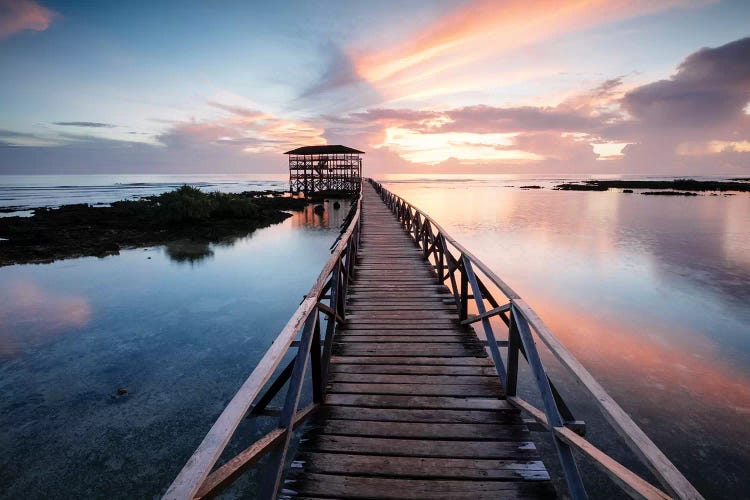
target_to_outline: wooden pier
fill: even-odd
[[[295,460],[296,466],[282,488],[287,496],[330,496],[342,498],[462,498],[547,497],[555,494],[519,411],[507,403],[494,367],[472,328],[460,324],[455,304],[448,288],[438,283],[438,278],[422,253],[369,184],[363,194],[361,245],[348,295],[346,320],[334,343],[327,396]]]
[[[347,228],[310,292],[183,468],[164,496],[169,499],[213,498],[263,457],[265,462],[249,496],[256,498],[355,498],[368,499],[549,498],[561,495],[577,499],[588,497],[572,450],[592,462],[632,498],[703,498],[668,459],[571,354],[529,306],[491,270],[446,233],[433,219],[375,182],[365,183]],[[659,481],[662,490],[632,472],[585,439],[585,423],[577,421],[543,367],[535,338],[571,373],[578,389],[588,393],[616,432]],[[215,467],[238,426],[245,419],[277,419],[271,430],[230,459]],[[531,438],[528,420],[551,433],[563,477],[556,492]],[[519,362],[526,361],[543,403],[541,410],[516,395]]]

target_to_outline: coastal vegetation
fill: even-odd
[[[163,244],[177,240],[189,240],[207,243],[246,235],[257,229],[280,222],[290,216],[285,210],[302,210],[306,205],[308,200],[289,197],[279,192],[265,191],[234,194],[214,192],[206,193],[187,185],[170,192],[134,200],[118,201],[103,207],[84,204],[65,205],[58,208],[37,208],[31,217],[0,217],[0,266],[21,263],[41,263],[63,258],[86,256],[101,256],[118,253],[120,249]]]

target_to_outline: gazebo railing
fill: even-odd
[[[538,423],[551,431],[571,498],[587,498],[572,451],[576,450],[612,479],[617,485],[633,498],[660,498],[701,499],[701,495],[562,343],[524,300],[480,260],[455,240],[431,217],[374,181],[370,181],[385,203],[396,216],[434,268],[440,283],[448,283],[462,324],[467,325],[481,322],[492,360],[510,403],[530,414]],[[594,400],[605,418],[639,459],[649,468],[668,494],[643,479],[596,447],[581,435],[581,423],[577,422],[550,380],[541,361],[532,332]],[[518,367],[520,355],[527,361],[543,403],[543,409],[539,409],[517,396]],[[507,338],[499,341],[489,320],[497,315],[507,327]],[[468,316],[469,301],[474,302],[478,314]],[[504,361],[498,345],[507,345],[508,351]],[[494,297],[489,285],[497,288],[503,297]]]
[[[265,354],[217,419],[201,443],[170,486],[163,498],[184,500],[213,497],[233,482],[249,467],[263,457],[269,456],[261,488],[263,498],[274,498],[279,490],[285,462],[293,431],[318,409],[325,396],[327,375],[334,337],[340,323],[344,322],[347,291],[353,271],[360,239],[361,196],[359,196],[345,232],[339,238],[330,258],[313,286]],[[287,389],[284,402],[278,415],[278,426],[257,440],[237,455],[213,471],[215,465],[242,420],[250,415],[275,414],[266,407],[285,385]],[[312,403],[300,410],[299,405],[308,364],[310,360]],[[263,390],[291,348],[296,348],[296,354],[267,388]],[[324,333],[321,326],[322,317],[328,317]]]

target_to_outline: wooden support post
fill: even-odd
[[[468,281],[465,268],[461,269],[461,278],[460,282],[461,286],[460,291],[460,297],[459,320],[462,321],[467,319],[468,313]]]
[[[325,396],[329,369],[334,337],[337,330],[336,321],[329,317],[327,324],[322,355],[321,368],[322,392],[323,398]],[[335,310],[343,316],[345,308],[341,306],[342,302],[339,296],[339,289],[341,277],[340,268],[341,270],[341,262],[337,261],[332,272],[332,277],[333,283],[331,289],[329,305]]]
[[[310,348],[310,356],[313,402],[316,403],[322,403],[324,395],[323,387],[325,383],[322,374],[321,344],[320,335],[320,318],[316,320]],[[336,323],[336,317],[328,316],[328,323]],[[313,314],[317,315],[319,314],[316,310]]]
[[[486,314],[486,309],[484,303],[471,262],[466,256],[462,256],[464,274],[471,285],[472,293],[474,297],[479,316],[483,316],[481,320],[493,362],[502,384],[505,388],[507,381],[507,375],[506,371],[489,318],[482,315]]]
[[[544,404],[544,410],[550,427],[563,427],[563,421],[555,403],[542,362],[538,354],[534,340],[525,317],[513,305],[511,311],[511,321],[515,323],[519,337],[526,353],[526,357],[535,379]],[[572,451],[567,443],[558,436],[554,434],[553,439],[559,457],[570,496],[574,500],[588,498],[581,479]]]
[[[507,375],[506,384],[504,388],[506,396],[515,396],[517,392],[518,364],[519,360],[519,349],[521,343],[513,315],[511,314],[509,330],[509,342],[507,358],[508,362],[507,369]]]
[[[307,359],[310,353],[313,336],[318,317],[317,307],[313,309],[306,320],[289,385],[284,406],[279,421],[279,428],[284,430],[285,435],[271,453],[268,463],[264,481],[261,486],[263,489],[261,498],[271,499],[276,498],[284,471],[283,467],[291,438],[293,421],[297,410],[307,365]]]

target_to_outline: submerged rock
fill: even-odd
[[[335,201],[333,204],[333,208],[337,210],[339,209],[341,205],[340,204],[338,201]]]
[[[321,204],[314,206],[314,213],[320,215],[324,214],[325,210],[324,206]]]

